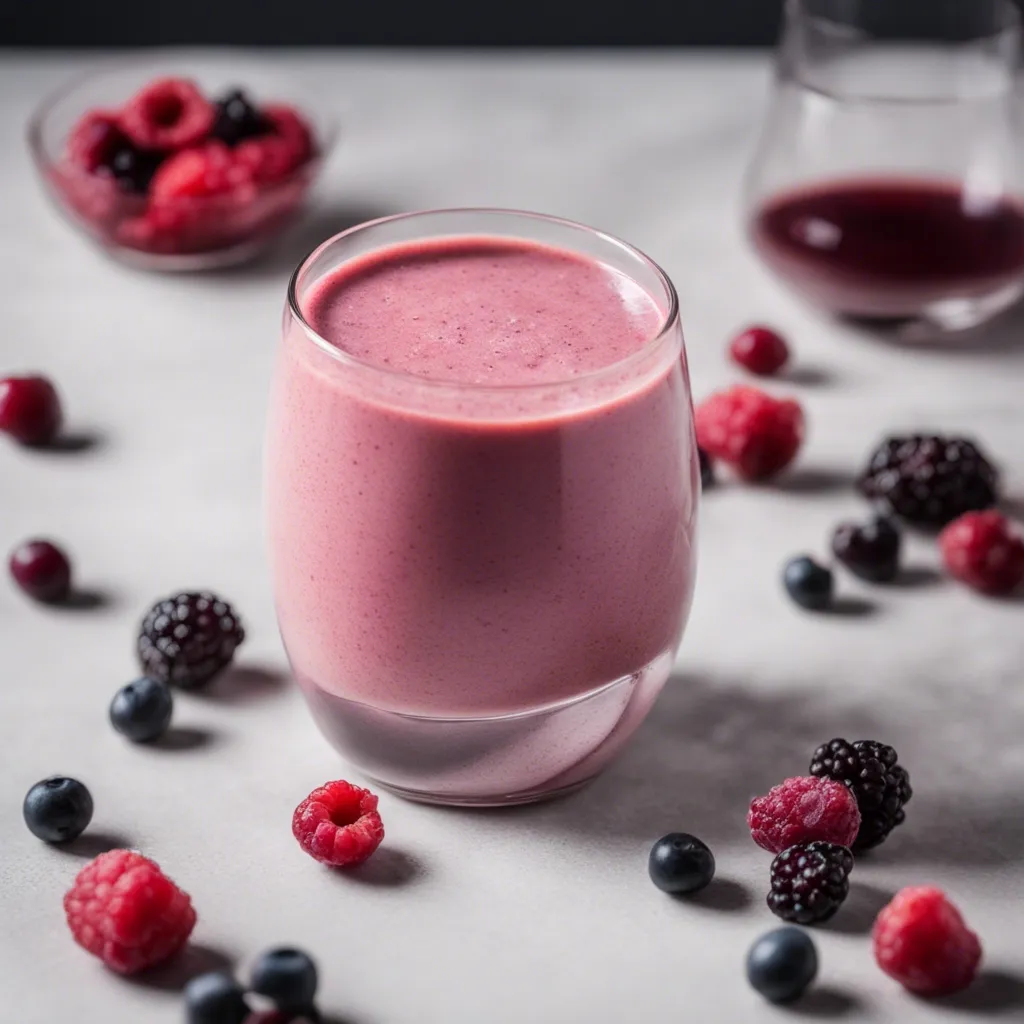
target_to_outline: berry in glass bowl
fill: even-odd
[[[184,61],[165,67],[157,63],[122,62],[71,84],[45,100],[29,123],[29,145],[47,193],[65,218],[108,254],[146,270],[198,270],[240,263],[259,254],[295,220],[333,142],[334,128],[312,96],[270,79],[257,67]]]

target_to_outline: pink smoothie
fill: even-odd
[[[438,718],[482,717],[534,709],[593,691],[676,652],[688,612],[693,580],[693,535],[697,488],[684,365],[676,358],[634,384],[591,383],[596,372],[638,354],[660,332],[666,312],[634,281],[601,264],[566,251],[496,238],[464,238],[402,244],[351,260],[313,284],[299,301],[306,323],[326,341],[315,345],[295,322],[283,344],[273,404],[268,458],[270,543],[280,624],[290,659],[303,686],[378,709]],[[534,386],[576,381],[549,398]],[[437,382],[493,387],[491,392],[440,386]]]

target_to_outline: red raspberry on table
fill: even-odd
[[[698,444],[711,455],[732,466],[741,477],[747,480],[762,480],[773,476],[791,463],[801,446],[804,432],[804,415],[797,401],[777,399],[754,387],[737,386],[712,395],[698,406],[695,413]]]
[[[162,963],[178,952],[186,943],[196,922],[196,915],[188,895],[167,878],[154,862],[133,851],[113,850],[98,856],[81,870],[64,899],[66,918],[76,942],[118,973],[130,975]]]
[[[954,578],[981,592],[992,595],[1005,595],[1013,591],[1024,582],[1024,539],[1007,518],[996,510],[965,513],[948,525],[940,534],[939,545],[947,569]]]
[[[839,781],[808,776],[790,778],[772,789],[767,795],[755,798],[750,805],[747,821],[756,845],[773,853],[779,853],[795,844],[819,841],[849,847],[853,845],[861,825],[861,816],[854,794]]]
[[[0,380],[0,432],[5,433],[25,445],[42,445],[52,442],[60,431],[63,415],[59,396],[54,386],[46,377],[37,376],[11,377]]]
[[[119,125],[124,134],[141,149],[168,151],[177,150],[201,141],[209,135],[216,117],[215,107],[205,98],[194,83],[185,79],[165,78],[149,83],[126,103],[119,116]]]
[[[150,196],[154,204],[183,199],[197,199],[226,194],[239,187],[243,187],[251,180],[251,173],[245,165],[236,160],[227,146],[220,141],[212,141],[199,146],[185,149],[168,158],[156,172],[150,186]]]
[[[734,338],[729,347],[730,354],[734,361],[756,375],[767,376],[775,374],[785,365],[789,358],[789,349],[783,337],[777,332],[770,328],[762,326],[753,326],[748,328]]]
[[[73,127],[68,137],[67,146],[67,157],[72,164],[90,173],[97,171],[100,167],[107,166],[116,151],[125,144],[125,138],[119,126],[117,112],[96,110],[85,113]]]
[[[903,888],[878,915],[873,930],[873,942],[876,961],[883,971],[914,993],[925,996],[947,995],[965,989],[975,977],[982,955],[979,937],[968,928],[958,910],[939,889],[927,886]]]
[[[344,781],[333,781],[315,790],[295,809],[292,822],[293,833],[304,850],[317,861],[335,867],[351,867],[366,861],[379,846],[384,837],[384,828],[377,809],[378,799],[374,794]]]

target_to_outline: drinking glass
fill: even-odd
[[[675,291],[663,272],[635,248],[590,228],[542,215],[494,210],[449,210],[402,215],[353,228],[325,242],[300,265],[290,283],[269,418],[267,489],[270,550],[279,623],[291,665],[320,730],[345,757],[379,785],[420,801],[474,806],[525,802],[574,789],[606,765],[644,718],[669,676],[689,613],[695,570],[694,536],[700,483],[689,383]],[[317,334],[304,313],[311,290],[338,267],[388,246],[482,236],[557,247],[598,263],[643,289],[663,313],[660,332],[631,355],[602,369],[548,383],[484,386],[443,382],[364,362]]]
[[[936,0],[896,3],[891,0],[787,0],[774,97],[747,181],[744,209],[749,236],[762,260],[783,282],[808,301],[835,314],[922,327],[925,334],[971,328],[1007,307],[1024,293],[1024,209],[1020,201],[1020,157],[1015,90],[1020,41],[1020,15],[1012,0]]]

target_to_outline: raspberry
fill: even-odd
[[[0,380],[0,431],[7,434],[22,444],[35,446],[51,443],[60,431],[63,415],[60,399],[55,387],[47,378],[40,376],[12,377]]]
[[[868,466],[860,476],[858,486],[863,495],[879,504],[886,512],[898,515],[910,522],[927,526],[943,526],[964,513],[991,508],[997,501],[999,482],[997,471],[973,442],[964,439],[935,436],[912,435],[889,437],[872,455]]]
[[[194,927],[196,916],[189,897],[164,875],[154,862],[133,851],[113,850],[98,856],[81,870],[63,900],[68,923],[76,942],[118,973],[130,975],[165,962],[184,946]]]
[[[898,754],[894,748],[874,741],[858,741],[852,744],[840,737],[818,747],[812,757],[809,772],[814,777],[834,780],[848,785],[855,798],[861,814],[860,829],[851,848],[861,851],[878,845],[884,841],[892,830],[905,820],[904,806],[912,797],[909,774],[898,762]]]
[[[113,157],[127,142],[118,122],[118,116],[115,112],[96,110],[84,114],[70,131],[67,142],[67,157],[72,164],[92,174],[104,167],[109,168]]]
[[[738,386],[729,390],[715,394],[699,405],[696,411],[696,426],[699,445],[714,457],[731,465],[742,478],[749,480],[762,480],[773,476],[791,463],[801,446],[804,430],[804,419],[801,407],[796,401],[776,399],[760,390],[749,386]]]
[[[974,978],[983,953],[978,936],[968,928],[958,910],[939,889],[925,886],[903,888],[878,915],[873,930],[875,958],[882,970],[912,992],[925,996],[947,995],[965,989]]]
[[[175,150],[197,143],[209,135],[216,117],[216,109],[201,93],[194,83],[183,79],[167,78],[151,82],[130,99],[120,113],[119,124],[121,129],[135,145],[143,149],[168,151]]]
[[[231,152],[226,145],[218,141],[212,141],[199,146],[182,150],[166,160],[157,171],[150,186],[151,199],[155,204],[184,199],[197,199],[229,193],[238,186],[243,186],[250,180],[251,172],[245,164],[234,159]]]
[[[833,780],[808,777],[794,777],[786,780],[764,796],[755,798],[751,803],[747,820],[755,843],[770,852],[779,853],[795,844],[819,841],[850,847],[857,835],[861,819],[855,798],[846,786]]]
[[[264,107],[263,113],[272,134],[244,140],[237,145],[235,152],[238,161],[249,169],[256,180],[263,183],[271,183],[282,180],[311,158],[314,151],[312,136],[308,125],[292,107],[270,104]]]
[[[138,655],[143,672],[147,677],[189,689],[195,689],[208,683],[232,661],[235,650],[245,640],[245,632],[231,605],[211,592],[192,593],[186,592],[156,603],[143,620],[138,641]]]
[[[315,790],[295,809],[292,825],[293,834],[307,853],[320,862],[335,867],[350,867],[360,864],[370,857],[384,839],[384,828],[377,809],[378,799],[374,794],[344,781],[333,781]]]
[[[792,846],[778,854],[771,865],[771,891],[767,897],[768,908],[777,916],[785,920],[804,925],[822,922],[832,917],[847,897],[849,890],[848,877],[853,867],[853,856],[848,848],[825,842],[814,842]]]
[[[778,372],[789,359],[789,349],[784,339],[774,330],[761,326],[747,328],[730,343],[729,352],[734,361],[755,375],[770,376]]]
[[[946,527],[939,536],[939,544],[947,570],[956,579],[983,593],[997,596],[1012,593],[1024,580],[1024,538],[1001,513],[992,511],[965,513]]]

